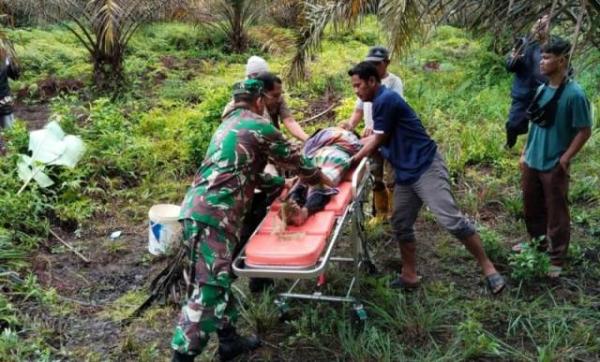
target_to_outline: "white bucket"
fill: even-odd
[[[159,255],[168,253],[169,251],[181,237],[181,225],[178,220],[181,206],[168,204],[159,204],[151,207],[148,214],[149,218],[149,243],[148,247],[150,254]]]

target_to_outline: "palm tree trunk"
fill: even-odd
[[[234,52],[240,53],[246,50],[247,46],[246,36],[244,26],[244,20],[242,16],[242,12],[244,7],[244,1],[237,1],[233,6],[234,14],[233,25],[233,29],[231,42],[232,46]]]
[[[125,82],[125,78],[123,62],[123,56],[120,52],[112,55],[101,54],[97,54],[94,58],[93,80],[96,87],[101,91],[108,91],[110,92],[118,90]]]

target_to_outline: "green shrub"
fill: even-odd
[[[485,227],[480,227],[479,232],[485,251],[489,258],[495,262],[502,262],[506,261],[509,253],[507,249],[503,246],[502,241],[502,236],[492,229]]]
[[[600,184],[598,176],[594,175],[588,175],[581,178],[576,178],[571,180],[569,195],[572,202],[588,202],[598,200],[600,199],[600,191],[599,193]]]
[[[0,294],[0,325],[3,329],[9,326],[14,326],[18,324],[18,318],[16,314],[16,311],[14,307],[7,298],[4,294]]]
[[[468,318],[459,324],[458,329],[458,335],[463,346],[463,350],[464,358],[468,359],[486,356],[496,356],[500,354],[500,344],[484,330],[482,324],[478,321],[472,318]]]
[[[49,206],[47,196],[41,192],[35,183],[30,184],[29,189],[18,195],[16,194],[22,185],[22,181],[18,177],[16,171],[17,156],[13,154],[7,157],[0,157],[0,203],[1,207],[0,220],[0,228],[9,232],[15,245],[20,245],[26,247],[32,247],[36,245],[40,236],[46,235],[49,226],[48,221],[45,217]]]
[[[221,117],[224,107],[231,99],[231,94],[230,87],[220,87],[213,90],[212,97],[201,103],[198,107],[199,114],[195,117],[190,118],[185,126],[185,132],[184,141],[187,147],[187,151],[190,158],[197,167],[203,160],[212,135],[221,122]]]
[[[523,244],[523,249],[520,253],[516,253],[509,256],[509,263],[512,269],[511,277],[519,281],[531,281],[535,279],[542,278],[546,276],[549,270],[550,264],[550,260],[548,254],[542,251],[538,251],[538,244],[546,237],[543,237],[538,240],[532,240],[532,242],[528,244]]]
[[[356,106],[356,97],[348,97],[344,98],[339,106],[335,108],[335,121],[340,122],[348,120],[351,116]],[[361,127],[365,122],[360,122]]]

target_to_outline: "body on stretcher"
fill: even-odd
[[[310,216],[302,226],[287,226],[285,232],[274,234],[274,227],[280,205],[278,201],[272,204],[267,215],[252,236],[238,257],[234,260],[233,269],[236,274],[252,277],[285,278],[312,278],[323,273],[332,253],[333,248],[339,237],[343,226],[354,214],[355,208],[362,205],[362,199],[365,193],[364,189],[369,179],[367,163],[365,158],[356,169],[349,171],[344,179],[338,186],[338,193],[332,197],[325,209]],[[359,218],[355,218],[355,222],[363,222]]]

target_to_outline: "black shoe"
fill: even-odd
[[[258,337],[254,335],[247,337],[239,336],[233,327],[230,326],[216,332],[218,333],[219,343],[218,353],[221,361],[228,361],[236,357],[241,354],[257,349],[261,345],[261,341]]]
[[[260,293],[274,286],[274,281],[273,279],[263,278],[250,278],[248,286],[251,293]]]
[[[506,134],[507,138],[505,148],[510,149],[515,145],[517,141],[518,133],[511,130],[507,130]]]
[[[173,351],[173,355],[171,361],[172,362],[193,362],[194,360],[195,356],[188,355],[182,354],[176,351]]]

